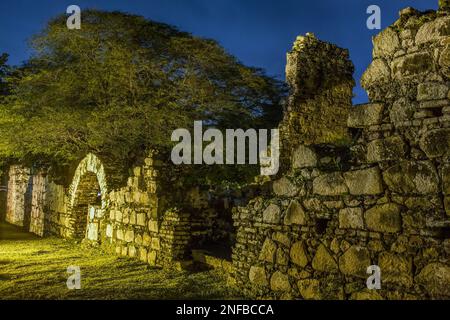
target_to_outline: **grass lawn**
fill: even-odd
[[[43,239],[33,236],[7,224],[0,223],[0,299],[230,299],[239,298],[238,293],[226,285],[226,280],[220,272],[212,270],[199,272],[169,271],[153,268],[141,262],[131,259],[113,256],[94,248],[85,248],[73,242],[57,238],[47,238]],[[66,284],[68,277],[67,268],[70,266],[79,266],[81,270],[81,290],[68,290]]]

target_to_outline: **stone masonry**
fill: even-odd
[[[292,89],[287,113],[280,127],[285,138],[282,147],[284,171],[272,184],[272,191],[254,199],[247,206],[236,209],[233,216],[237,230],[237,242],[232,253],[237,285],[247,294],[255,298],[308,299],[409,299],[450,298],[450,62],[450,18],[448,1],[440,1],[440,11],[421,13],[411,8],[401,11],[399,20],[374,38],[373,61],[361,79],[362,86],[369,92],[370,103],[354,106],[350,104],[353,68],[346,51],[318,40],[311,34],[298,38],[288,56],[287,79]],[[381,268],[382,290],[368,290],[366,284],[368,266],[376,265]],[[345,143],[347,135],[352,139]]]
[[[370,103],[352,106],[353,74],[354,69],[347,50],[319,40],[312,33],[298,38],[287,58],[286,77],[292,90],[281,126],[281,169],[278,177],[258,187],[258,195],[242,206],[233,208],[233,267],[226,269],[243,293],[254,298],[297,299],[450,299],[450,0],[439,0],[439,11],[419,12],[411,8],[402,9],[399,20],[373,39],[373,60],[360,81],[369,94]],[[163,156],[152,150],[146,158],[123,171],[97,155],[89,154],[68,174],[70,183],[63,184],[49,168],[28,168],[13,164],[9,169],[5,219],[40,236],[56,235],[102,248],[117,254],[144,261],[154,266],[183,268],[192,261],[192,250],[211,236],[218,213],[209,202],[210,194],[199,186],[189,188],[184,178],[196,172],[168,165]],[[382,289],[367,290],[368,267],[374,265],[381,269]]]

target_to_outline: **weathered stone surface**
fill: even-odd
[[[419,84],[418,89],[417,101],[430,100],[438,100],[447,98],[447,94],[449,90],[449,89],[445,84],[439,83],[429,82],[431,83],[425,83]]]
[[[441,129],[433,130],[426,132],[422,137],[420,141],[420,147],[426,154],[430,158],[434,158],[444,156],[450,156],[450,128]]]
[[[405,98],[402,97],[394,102],[389,114],[391,120],[394,124],[398,124],[403,122],[406,121],[412,120],[415,112],[417,109],[417,104],[410,101]]]
[[[270,282],[271,289],[274,291],[290,291],[291,289],[291,284],[290,286],[288,275],[285,274],[279,271],[276,271],[272,276]]]
[[[299,190],[298,189],[288,178],[284,177],[273,183],[273,190],[276,195],[281,196],[289,197],[293,197],[297,194]]]
[[[367,89],[376,84],[380,84],[388,82],[391,80],[391,71],[388,65],[384,59],[375,59],[369,66],[363,75],[361,79],[361,83],[362,87]]]
[[[450,163],[446,163],[448,164],[443,165],[441,172],[442,172],[441,176],[442,180],[442,192],[446,195],[450,195]]]
[[[348,193],[348,189],[346,185],[343,177],[341,173],[337,172],[335,173],[327,174],[317,177],[313,182],[313,193],[326,196],[333,196],[346,194]]]
[[[275,224],[280,222],[281,218],[280,210],[279,206],[278,206],[274,204],[270,204],[265,210],[263,213],[263,221],[266,223],[273,223]]]
[[[363,209],[361,208],[346,208],[339,211],[339,227],[345,229],[363,229],[364,227],[363,214]]]
[[[303,225],[307,224],[307,216],[302,206],[295,200],[294,200],[289,204],[284,221],[285,226],[286,225],[293,225],[291,224]]]
[[[144,226],[146,225],[146,214],[144,213],[140,213],[138,214],[137,215],[137,225]]]
[[[344,178],[349,190],[351,195],[376,195],[384,192],[383,188],[381,175],[378,167],[368,168],[370,169],[358,170],[344,173]]]
[[[132,230],[127,230],[125,234],[125,239],[123,239],[127,242],[133,242],[134,240],[134,231]]]
[[[293,153],[292,165],[294,169],[304,168],[309,167],[315,167],[317,164],[317,155],[312,149],[302,145],[300,145]]]
[[[415,40],[417,45],[419,45],[428,42],[441,40],[446,37],[450,35],[450,17],[442,17],[430,22],[424,24],[418,31]]]
[[[400,46],[400,41],[396,31],[390,27],[383,31],[373,38],[373,57],[376,58],[386,56],[391,56],[397,51]]]
[[[279,247],[276,252],[276,263],[279,265],[283,266],[287,266],[289,262],[289,256],[287,252],[284,248]]]
[[[368,126],[380,124],[382,120],[382,116],[384,108],[384,105],[380,104],[374,104],[368,104],[358,105],[350,108],[349,117],[347,123],[349,127],[354,128],[363,128]]]
[[[395,233],[400,231],[402,226],[400,211],[401,211],[400,206],[390,203],[387,204],[376,206],[366,211],[365,215],[365,219],[366,223],[368,229],[373,231],[387,233]]]
[[[448,217],[450,217],[450,196],[446,196],[448,197],[444,197],[444,208]]]
[[[426,72],[430,71],[432,67],[432,57],[428,53],[424,52],[410,54],[406,56],[397,58],[393,61],[392,66],[393,77],[397,79],[401,79],[405,77],[415,76]]]
[[[441,263],[431,263],[424,268],[416,278],[416,280],[419,284],[423,285],[426,289],[432,296],[439,297],[445,296],[448,297],[450,296],[450,267]]]
[[[367,269],[371,264],[369,252],[367,249],[359,246],[352,246],[340,257],[339,262],[339,270],[346,275],[350,275],[365,278],[367,277]]]
[[[319,280],[313,279],[305,279],[307,280],[302,280],[298,281],[297,286],[298,284],[299,291],[302,297],[307,300],[317,300],[321,299],[320,284]]]
[[[96,223],[89,223],[88,227],[87,236],[89,240],[93,241],[97,241],[98,239],[98,224]]]
[[[290,252],[290,257],[292,262],[297,265],[303,268],[309,263],[309,259],[304,245],[303,242],[297,242],[292,245]]]
[[[379,257],[379,261],[378,264],[382,271],[382,283],[391,283],[403,286],[408,288],[413,285],[412,266],[412,260],[401,256],[397,254],[386,252],[382,252]]]
[[[368,291],[364,291],[356,292],[352,293],[351,298],[349,299],[354,300],[384,300],[382,296],[375,291],[373,290],[366,290]]]
[[[373,163],[391,160],[395,160],[401,158],[405,155],[406,151],[406,145],[401,137],[397,136],[394,136],[383,139],[380,139],[372,141],[368,144],[367,149],[367,160],[369,163]]]
[[[252,284],[260,286],[266,286],[269,284],[267,278],[266,272],[264,267],[254,266],[253,265],[250,269],[249,274],[249,279]]]
[[[440,109],[445,107],[450,106],[450,103],[448,99],[443,99],[439,100],[434,100],[424,101],[420,102],[420,108],[421,108],[420,112],[422,112],[426,114],[430,114],[425,116],[426,117],[433,117],[433,115],[434,115],[430,109],[437,110],[435,109]]]
[[[442,52],[439,59],[439,64],[442,70],[442,72],[448,79],[450,76],[450,46],[446,46]]]
[[[290,247],[290,244],[291,242],[289,237],[286,233],[282,232],[275,232],[272,237],[272,239],[276,242],[283,244],[286,247]]]
[[[265,261],[270,263],[274,263],[275,261],[275,256],[277,248],[277,247],[276,243],[269,238],[266,238],[266,239],[263,244],[262,248],[259,255],[259,260]]]
[[[337,271],[338,269],[337,263],[331,255],[327,248],[322,244],[318,247],[318,248],[312,262],[312,266],[315,270],[325,272],[330,272]]]
[[[434,166],[430,161],[401,161],[400,163],[386,170],[383,174],[384,181],[385,181],[390,191],[402,194],[430,194],[438,192],[439,180],[438,175]]]

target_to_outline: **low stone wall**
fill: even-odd
[[[447,61],[450,32],[450,18],[446,11],[422,13],[405,8],[397,22],[374,38],[374,60],[362,78],[362,84],[368,91],[372,103],[352,107],[341,103],[351,99],[348,89],[343,91],[339,81],[353,70],[346,54],[332,54],[341,51],[316,39],[311,35],[299,38],[289,56],[288,77],[294,97],[289,100],[288,111],[280,127],[285,138],[282,148],[285,155],[284,171],[273,184],[270,193],[252,200],[249,205],[235,210],[233,218],[237,229],[237,242],[234,248],[233,257],[237,285],[248,295],[261,298],[346,299],[399,299],[450,298],[450,122],[449,77]],[[316,134],[316,123],[308,121],[307,111],[324,108],[332,106],[339,110],[322,114],[320,124],[343,120],[337,115],[348,113],[347,123],[338,123],[336,137],[344,136],[342,129],[346,124],[353,141],[345,145],[337,141],[329,143]],[[368,267],[374,265],[381,269],[381,290],[367,289]],[[320,57],[309,64],[291,64],[313,55]],[[302,91],[316,78],[321,79],[307,92]],[[340,74],[323,72],[331,69],[345,68]],[[334,136],[329,127],[327,137]],[[324,87],[320,83],[337,84]]]

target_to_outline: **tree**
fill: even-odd
[[[282,83],[265,75],[261,69],[246,67],[222,48],[215,41],[196,37],[168,25],[147,20],[142,17],[118,12],[106,12],[92,10],[83,12],[83,21],[81,30],[69,30],[66,26],[66,16],[60,16],[49,22],[46,28],[32,39],[33,56],[10,77],[11,94],[0,108],[0,115],[3,119],[2,135],[6,141],[0,148],[0,154],[34,161],[45,159],[62,163],[69,163],[80,158],[88,152],[93,152],[118,162],[129,162],[150,148],[169,149],[171,133],[175,128],[191,128],[194,120],[202,120],[211,126],[219,128],[274,128],[282,117],[280,102],[286,91]]]
[[[9,69],[7,63],[8,58],[8,54],[4,53],[0,55],[0,97],[6,95],[7,93],[7,89],[6,78],[9,72]]]

